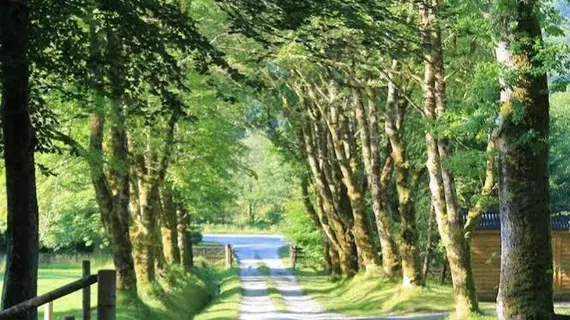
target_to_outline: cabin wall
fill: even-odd
[[[500,275],[500,256],[501,252],[500,235],[500,231],[496,230],[474,231],[472,242],[472,264],[477,291],[480,298],[484,300],[495,300],[498,290]],[[554,271],[553,278],[555,295],[559,298],[566,297],[570,297],[570,232],[559,232],[557,231],[552,234],[553,257]]]

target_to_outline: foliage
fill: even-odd
[[[558,211],[567,211],[570,206],[570,180],[567,178],[570,177],[570,163],[568,163],[568,155],[570,152],[570,146],[567,138],[570,133],[570,114],[568,108],[570,101],[570,91],[553,94],[551,101],[551,135],[550,140],[551,144],[550,161],[551,178],[550,178],[552,205],[553,210]]]
[[[284,204],[292,195],[295,185],[294,172],[290,165],[284,161],[274,149],[269,140],[261,134],[249,131],[243,142],[250,152],[241,160],[245,167],[234,177],[234,184],[237,188],[236,195],[238,200],[233,214],[240,220],[263,229],[273,225],[278,225],[282,220],[285,211]]]
[[[317,228],[308,215],[305,208],[301,202],[300,195],[296,194],[295,197],[290,199],[286,204],[286,213],[284,219],[287,222],[282,224],[282,231],[287,240],[291,241],[294,245],[299,247],[301,251],[298,256],[298,266],[312,268],[318,270],[322,270],[324,265],[323,254],[324,250],[323,245],[323,234]]]

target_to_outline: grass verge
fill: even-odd
[[[157,282],[147,287],[140,288],[140,298],[131,295],[119,294],[117,298],[117,320],[169,320],[190,319],[207,305],[213,298],[215,291],[215,277],[206,265],[202,264],[194,270],[192,274],[187,274],[177,266],[169,267],[164,273],[164,277]],[[54,264],[40,266],[38,286],[40,294],[53,290],[80,278],[82,273],[80,264],[74,263],[59,262]],[[54,319],[61,319],[66,316],[75,316],[78,320],[81,315],[82,293],[80,291],[54,301]],[[97,287],[95,284],[91,289],[92,319],[96,319]],[[112,268],[112,264],[106,261],[94,260],[91,265],[94,273],[99,269],[106,268]],[[43,319],[43,306],[38,309],[38,319]],[[2,283],[3,275],[0,275],[0,286]]]
[[[204,311],[195,318],[197,320],[233,320],[238,319],[239,313],[239,305],[243,294],[239,277],[239,268],[232,268],[216,274],[219,281],[220,290],[219,295]]]
[[[261,262],[258,262],[256,268],[258,272],[261,276],[269,276],[270,274],[270,268],[265,264]]]
[[[351,279],[335,278],[319,275],[313,272],[295,271],[296,274],[303,289],[329,310],[343,314],[358,316],[366,316],[388,314],[404,314],[422,312],[440,312],[453,310],[454,302],[452,288],[448,286],[431,285],[426,288],[420,288],[411,290],[402,288],[397,282],[372,275],[360,274]]]
[[[281,293],[278,289],[276,284],[269,276],[266,281],[266,285],[269,297],[272,303],[278,312],[279,311],[285,311],[287,310],[286,306],[285,301]]]

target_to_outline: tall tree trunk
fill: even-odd
[[[433,237],[432,233],[433,231],[434,215],[433,204],[431,204],[430,207],[428,222],[426,247],[426,251],[423,262],[422,273],[422,278],[426,283],[428,278],[431,259],[431,255],[433,251]]]
[[[114,264],[117,271],[117,288],[122,291],[136,292],[137,288],[133,257],[132,256],[132,244],[130,239],[129,224],[130,220],[128,206],[126,210],[120,203],[123,199],[124,195],[121,197],[114,195],[102,166],[103,160],[102,156],[103,152],[102,146],[105,118],[101,113],[92,113],[90,120],[90,147],[91,153],[97,155],[90,162],[91,179],[94,186],[96,197],[101,214],[102,222],[106,233],[110,240]],[[125,221],[125,213],[128,218]],[[126,192],[131,192],[128,188]]]
[[[321,140],[326,140],[326,138],[321,136],[317,137],[313,131],[314,125],[307,120],[303,125],[303,139],[304,139],[308,163],[312,173],[322,214],[320,218],[325,232],[335,247],[338,252],[341,272],[345,275],[349,276],[353,276],[358,272],[357,256],[353,238],[351,232],[351,227],[347,222],[346,214],[339,204],[339,201],[335,201],[331,188],[333,184],[328,182],[325,167],[326,159],[317,155],[323,152],[320,148],[325,148],[325,143]],[[321,139],[320,143],[315,139]],[[320,163],[317,159],[321,159]]]
[[[401,217],[400,232],[400,251],[402,262],[403,284],[406,288],[424,284],[420,273],[420,269],[417,242],[417,235],[415,223],[415,210],[412,195],[413,190],[410,169],[410,165],[407,152],[407,144],[404,137],[403,126],[405,122],[405,118],[407,106],[407,102],[400,99],[397,88],[391,80],[388,88],[385,117],[385,130],[392,149],[391,155],[394,162],[395,179],[398,196],[398,209]],[[392,64],[392,69],[398,70],[398,62],[394,60]]]
[[[169,120],[163,147],[162,157],[159,162],[158,152],[153,149],[151,138],[152,128],[148,127],[147,145],[146,156],[138,156],[136,161],[137,165],[140,214],[136,239],[140,242],[136,245],[135,260],[138,278],[140,283],[150,283],[156,280],[156,268],[164,264],[164,252],[162,248],[162,239],[160,235],[161,230],[157,222],[161,216],[160,194],[160,190],[163,186],[171,158],[174,141],[175,126],[180,116],[180,109],[173,110]]]
[[[347,137],[352,135],[352,132],[347,132],[347,119],[343,116],[339,115],[340,110],[335,107],[330,106],[331,119],[326,120],[336,160],[340,168],[342,175],[342,180],[346,189],[352,210],[353,220],[353,227],[352,229],[357,248],[363,265],[366,270],[374,270],[378,265],[378,258],[370,238],[370,231],[367,222],[364,199],[363,193],[355,172],[350,160],[352,157],[347,154],[347,149],[352,150],[353,148],[351,142]],[[329,115],[323,114],[323,118]]]
[[[149,284],[156,280],[156,248],[157,241],[156,237],[157,221],[155,205],[157,205],[155,201],[155,190],[152,179],[152,174],[147,171],[149,167],[140,156],[138,163],[138,175],[137,179],[139,194],[139,203],[140,211],[136,226],[136,234],[134,235],[135,245],[134,259],[138,282],[141,284]]]
[[[156,269],[159,273],[163,271],[167,262],[166,263],[165,249],[165,245],[163,242],[163,235],[162,233],[163,227],[161,223],[163,214],[163,206],[161,200],[160,193],[161,192],[157,191],[154,201],[153,209],[156,211],[154,215],[156,218],[156,225],[153,238],[156,242],[154,247],[155,251],[156,263]]]
[[[553,312],[553,289],[550,204],[548,155],[549,151],[549,102],[547,76],[539,56],[540,51],[544,49],[539,18],[539,2],[532,0],[521,1],[514,3],[502,0],[497,0],[494,21],[499,28],[499,42],[496,52],[498,61],[508,74],[502,80],[500,126],[495,135],[499,152],[499,187],[501,230],[501,270],[497,310],[499,319],[551,319]]]
[[[187,209],[181,205],[177,205],[178,235],[178,247],[180,248],[181,256],[181,262],[183,267],[186,272],[190,272],[194,265],[193,254],[193,245],[189,229],[190,225],[190,215]]]
[[[178,238],[177,219],[176,208],[173,197],[171,187],[166,185],[162,190],[163,213],[162,218],[162,237],[164,249],[164,254],[167,263],[174,264],[180,264],[181,260],[180,248],[178,246]]]
[[[110,240],[114,265],[117,270],[117,290],[137,293],[137,287],[129,228],[130,220],[129,204],[130,200],[129,172],[112,166],[106,176],[104,168],[104,153],[103,149],[106,101],[101,97],[105,96],[103,81],[104,69],[100,61],[105,61],[113,71],[108,74],[112,89],[111,113],[113,120],[111,124],[111,156],[116,164],[128,165],[128,141],[126,133],[126,119],[122,97],[124,93],[121,45],[116,32],[110,29],[98,31],[96,26],[91,25],[91,48],[92,62],[89,66],[92,76],[90,85],[94,92],[93,97],[93,112],[89,121],[90,140],[88,161],[90,168],[90,174],[105,231]],[[99,3],[100,9],[105,11],[104,3]],[[103,39],[106,32],[107,44]]]
[[[362,148],[361,148],[365,171],[372,200],[372,207],[375,217],[380,242],[380,246],[382,253],[382,268],[387,277],[394,278],[398,275],[399,265],[398,249],[393,234],[393,223],[388,201],[388,184],[391,178],[392,172],[392,162],[390,157],[383,170],[380,167],[380,154],[378,148],[380,142],[378,131],[377,111],[374,103],[368,104],[368,99],[354,90],[355,114],[359,127]]]
[[[330,262],[330,271],[328,274],[332,276],[337,275],[341,275],[341,269],[338,251],[336,250],[334,246],[331,245],[330,241],[326,242],[325,250],[328,250],[328,259]]]
[[[462,220],[459,211],[453,176],[445,166],[444,162],[450,155],[447,139],[436,137],[430,128],[426,133],[426,141],[428,157],[427,167],[430,178],[430,186],[439,232],[449,261],[456,302],[456,317],[463,319],[469,318],[470,314],[479,311],[477,298],[471,265],[471,257],[469,245],[464,236]],[[420,26],[424,43],[425,77],[424,81],[425,105],[424,110],[425,116],[431,123],[435,123],[445,110],[445,87],[441,35],[438,18],[439,2],[429,0],[420,4]]]
[[[37,290],[38,254],[39,250],[38,211],[35,174],[35,163],[34,154],[36,143],[35,133],[31,123],[30,110],[29,78],[30,76],[28,55],[30,18],[30,10],[28,2],[1,0],[0,5],[0,55],[2,80],[2,122],[7,193],[7,258],[2,299],[2,310],[36,296]],[[31,320],[37,319],[37,310],[33,308],[30,312],[16,316],[14,319]]]

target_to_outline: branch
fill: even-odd
[[[396,88],[401,95],[403,97],[409,102],[411,106],[423,116],[425,116],[423,109],[414,102],[409,95],[406,94],[405,90],[404,90],[396,83],[391,78],[389,74],[378,68],[376,68],[377,71],[382,74],[387,81]]]
[[[77,141],[71,137],[58,131],[51,131],[48,137],[54,140],[59,141],[70,147],[71,147],[71,152],[75,155],[82,156],[80,157],[85,157],[87,156],[89,152]]]
[[[472,235],[472,231],[477,225],[484,210],[486,209],[488,200],[491,195],[496,182],[495,161],[495,150],[496,146],[493,140],[488,140],[487,150],[488,156],[486,166],[486,176],[484,184],[482,188],[480,196],[475,205],[469,210],[464,228],[465,238],[470,239]]]

